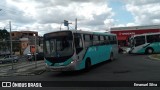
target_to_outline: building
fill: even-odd
[[[13,31],[12,33],[11,31],[12,39],[15,40],[19,40],[21,38],[28,38],[29,40],[29,44],[34,44],[34,40],[35,36],[38,37],[38,32],[32,31]]]
[[[12,33],[11,31],[12,38],[13,42],[12,40],[13,44],[13,50],[14,52],[14,47],[16,51],[20,51],[21,54],[23,54],[23,53],[27,47],[29,47],[35,45],[35,38],[36,40],[36,45],[41,46],[44,44],[42,42],[43,38],[39,36],[38,37],[38,32],[32,31],[13,31]],[[15,48],[20,48],[20,50],[18,49]]]
[[[128,40],[130,36],[138,34],[151,33],[160,32],[160,25],[150,25],[148,26],[139,26],[125,27],[115,27],[111,28],[111,33],[113,33],[117,35],[118,43],[119,45],[123,46],[127,46],[128,44]]]

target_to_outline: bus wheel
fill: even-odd
[[[147,48],[146,51],[147,54],[152,54],[154,50],[151,48]]]
[[[89,58],[88,58],[85,63],[85,70],[88,71],[89,71],[89,70],[91,67],[91,62]]]
[[[112,52],[110,55],[110,61],[113,61],[114,60],[114,56]]]

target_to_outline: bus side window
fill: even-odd
[[[110,43],[109,40],[109,36],[105,36],[105,44],[109,44]]]
[[[152,35],[148,35],[147,38],[147,43],[151,43],[154,42],[154,36]]]
[[[117,44],[116,36],[110,36],[110,43],[113,44]]]
[[[84,40],[84,44],[87,49],[89,46],[92,46],[92,36],[88,34],[84,34],[83,36]]]
[[[135,39],[135,46],[139,46],[140,45],[145,44],[145,36],[137,36]]]
[[[104,36],[100,36],[100,44],[103,45],[104,43]]]
[[[95,35],[93,35],[93,45],[99,45],[99,36]]]
[[[113,36],[109,36],[110,42],[110,44],[114,44],[114,40]]]
[[[117,40],[115,35],[114,38],[114,44],[117,44]]]
[[[76,33],[75,35],[74,33],[74,40],[76,51],[77,54],[81,51],[83,50],[83,46],[81,34]]]

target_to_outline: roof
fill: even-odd
[[[81,33],[90,34],[94,34],[105,35],[109,34],[107,35],[116,35],[116,34],[104,32],[96,32],[88,31],[76,30],[65,30],[61,31],[56,31],[48,33],[45,34],[50,34],[56,32],[63,32],[70,31],[76,33]]]
[[[160,32],[156,32],[158,33],[147,33],[134,35],[134,36],[138,36],[149,35],[154,35],[159,34],[160,36]]]
[[[10,33],[16,33],[14,32],[23,33],[39,33],[36,31],[13,31]]]
[[[150,25],[146,26],[139,26],[125,27],[113,27],[112,26],[111,31],[115,31],[128,30],[142,30],[147,29],[145,30],[154,29],[152,30],[156,29],[160,29],[160,25]]]

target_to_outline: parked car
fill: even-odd
[[[0,59],[0,63],[8,63],[13,61],[14,63],[18,62],[18,56],[14,55],[10,56],[12,55],[8,55]]]
[[[44,53],[42,52],[38,53],[36,53],[36,60],[44,60]],[[35,61],[35,55],[31,54],[27,54],[28,60],[31,61]]]

